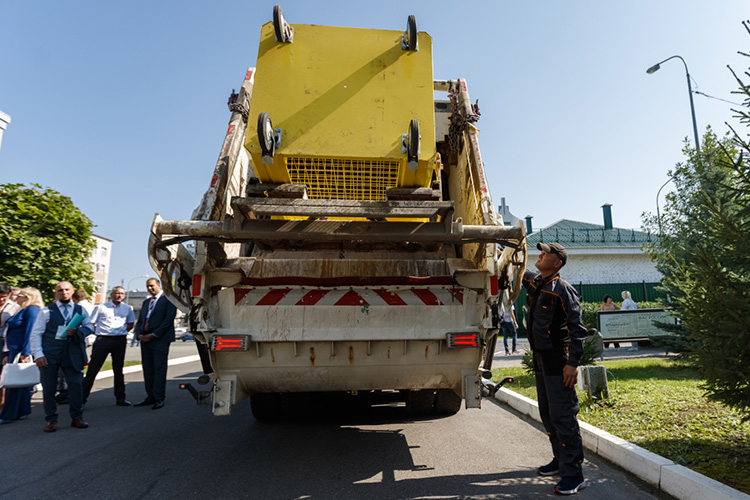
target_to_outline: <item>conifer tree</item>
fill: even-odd
[[[674,315],[682,322],[672,341],[674,349],[681,349],[696,363],[705,379],[705,388],[709,397],[741,411],[750,419],[750,144],[743,134],[730,127],[730,133],[720,140],[709,128],[704,137],[702,150],[685,147],[687,160],[670,173],[677,189],[668,195],[661,221],[661,234],[659,240],[647,249],[664,276],[662,283],[672,300]],[[743,107],[735,110],[742,126],[750,126],[750,87],[732,70],[739,85],[737,93],[743,96]],[[652,227],[660,221],[646,219],[646,224]],[[750,25],[743,24],[750,35]]]

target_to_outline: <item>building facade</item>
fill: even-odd
[[[536,230],[532,227],[530,215],[526,217],[528,255],[527,269],[535,270],[535,263],[540,253],[536,247],[538,243],[547,243],[558,242],[567,248],[568,254],[568,261],[561,271],[561,277],[576,287],[582,300],[588,302],[600,302],[605,294],[611,295],[616,303],[620,301],[621,290],[629,290],[636,301],[652,301],[664,295],[657,289],[662,276],[643,247],[656,241],[657,235],[645,231],[613,227],[611,205],[606,204],[602,206],[603,224],[598,224],[562,219],[549,226]],[[525,302],[523,295],[519,300],[521,304]]]
[[[1,149],[4,131],[6,130],[8,125],[11,121],[11,117],[5,113],[1,111],[0,112],[0,147]]]
[[[110,269],[110,264],[113,241],[98,235],[91,235],[96,243],[96,247],[92,252],[90,259],[92,268],[95,286],[95,294],[92,300],[93,304],[99,304],[109,300],[107,292],[108,290],[108,277]]]

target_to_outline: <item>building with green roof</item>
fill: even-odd
[[[568,259],[560,274],[567,281],[576,287],[582,296],[582,300],[592,302],[601,301],[605,294],[613,295],[614,301],[620,303],[620,291],[627,290],[631,292],[636,302],[647,300],[653,301],[659,294],[654,290],[661,278],[661,274],[642,247],[654,241],[658,236],[649,232],[612,227],[611,204],[602,205],[603,225],[562,219],[547,227],[537,230],[533,229],[530,216],[526,217],[528,251],[529,255],[528,268],[535,271],[534,265],[540,252],[535,246],[539,243],[547,243],[558,242],[567,248]]]

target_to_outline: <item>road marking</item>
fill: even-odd
[[[178,358],[168,360],[168,366],[172,366],[182,364],[199,361],[200,359],[199,355],[194,355]],[[123,368],[123,374],[127,374],[134,373],[142,371],[142,365],[137,365],[128,366]],[[102,371],[97,374],[96,379],[97,380],[115,376],[113,370],[108,370],[106,371]]]

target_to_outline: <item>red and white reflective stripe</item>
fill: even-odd
[[[415,306],[449,306],[462,305],[464,289],[455,287],[438,287],[401,289],[397,290],[365,288],[329,289],[280,288],[238,288],[234,289],[236,305],[251,306],[400,306],[408,305]]]

